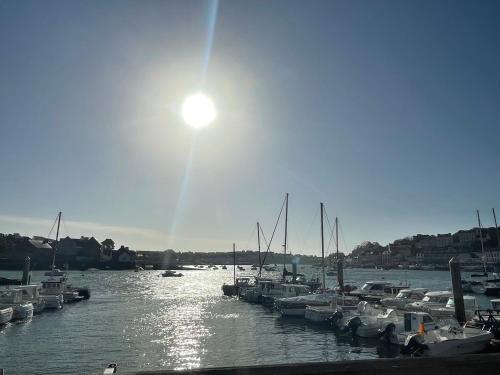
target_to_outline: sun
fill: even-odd
[[[194,128],[200,128],[211,124],[214,120],[217,114],[213,101],[203,93],[199,92],[191,95],[186,98],[182,104],[181,113],[182,117],[186,124],[187,124]]]

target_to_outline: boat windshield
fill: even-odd
[[[396,298],[405,299],[409,298],[409,297],[411,293],[411,291],[409,290],[404,290],[400,291],[397,295]]]

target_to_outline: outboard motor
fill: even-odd
[[[333,315],[333,316],[329,318],[330,323],[334,329],[340,329],[340,324],[343,317],[343,316],[342,312],[337,310]]]
[[[397,336],[395,332],[396,328],[396,327],[394,323],[390,323],[386,325],[386,326],[383,330],[379,330],[379,339],[384,343],[390,345],[399,345],[398,337]]]
[[[356,336],[358,328],[362,325],[362,323],[361,319],[357,316],[350,318],[345,326],[343,327],[342,332],[344,333],[351,332],[353,336]]]
[[[422,338],[421,334],[417,333],[408,336],[404,344],[401,349],[401,353],[404,354],[421,355],[428,347],[422,342]]]

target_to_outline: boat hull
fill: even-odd
[[[61,309],[63,306],[64,302],[63,295],[61,294],[59,295],[44,295],[43,297],[45,301],[45,309]]]
[[[12,321],[22,320],[26,320],[32,318],[34,310],[33,305],[32,303],[25,303],[14,306],[13,311]]]
[[[9,308],[4,308],[0,309],[0,325],[2,325],[7,323],[11,321],[13,315],[13,311],[12,307],[7,307]]]
[[[494,337],[488,332],[482,335],[461,340],[457,339],[448,340],[436,343],[425,343],[428,349],[426,354],[433,356],[440,356],[459,355],[476,353],[485,350],[488,346],[492,337]]]
[[[305,307],[299,307],[293,308],[289,307],[291,308],[280,308],[279,311],[282,317],[304,317],[305,313]]]

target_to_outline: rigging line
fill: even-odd
[[[251,233],[246,243],[245,248],[248,249],[249,247],[250,242],[253,238],[256,232],[256,226],[254,225]]]
[[[326,220],[330,229],[330,237],[327,248],[326,252],[328,252],[329,248],[330,248],[331,242],[333,238],[334,234],[335,224],[332,228],[331,222],[330,221],[326,210],[324,210],[324,213],[326,217]]]
[[[344,244],[344,248],[347,252],[347,247],[344,237],[345,239],[344,233],[343,235],[342,225],[339,224],[340,237],[342,240],[343,246]],[[341,252],[339,249],[339,253]]]
[[[267,246],[267,249],[264,255],[264,258],[260,266],[260,270],[261,269],[267,257],[267,255],[270,249],[271,244],[275,234],[278,224],[284,208],[286,201],[286,196],[283,202],[276,222],[274,228],[270,241]],[[263,234],[262,228],[261,226],[261,231]]]
[[[58,220],[57,216],[53,223],[52,227],[49,232],[47,238],[49,238],[49,240],[52,233],[57,222],[57,218]]]

